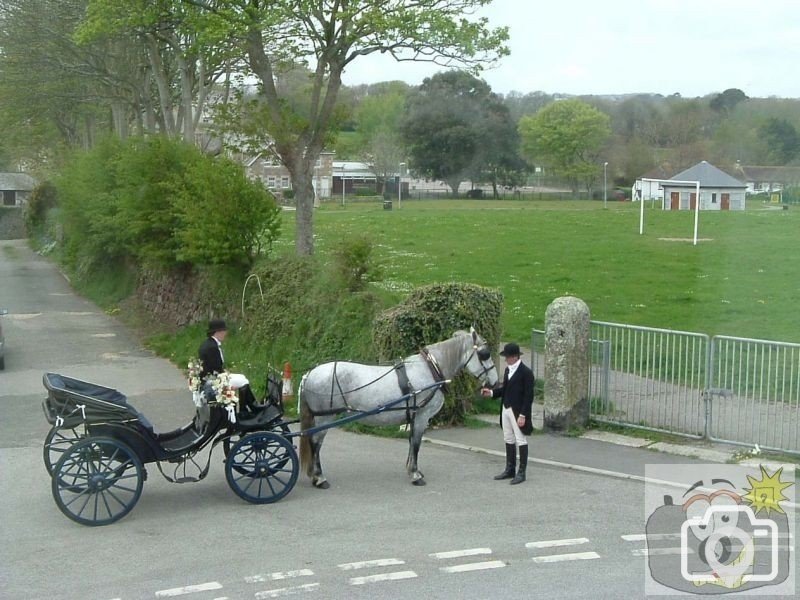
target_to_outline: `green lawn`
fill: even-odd
[[[406,201],[399,210],[383,211],[381,203],[324,204],[315,214],[316,249],[321,255],[341,238],[363,233],[373,240],[386,277],[379,285],[401,296],[414,287],[433,282],[462,281],[500,288],[505,295],[504,338],[528,342],[531,327],[543,327],[545,309],[556,296],[573,295],[582,298],[590,307],[592,319],[708,333],[800,342],[800,210],[763,210],[761,203],[751,203],[746,212],[700,213],[699,238],[712,238],[693,247],[690,241],[664,241],[658,238],[692,238],[694,213],[646,209],[644,235],[639,236],[639,207],[630,203],[609,202],[605,211],[601,202],[554,201]],[[284,233],[279,247],[293,248],[294,212],[284,213]]]

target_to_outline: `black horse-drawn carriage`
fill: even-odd
[[[232,423],[225,408],[215,403],[210,388],[200,393],[195,418],[181,428],[165,433],[156,433],[147,418],[127,401],[126,396],[114,389],[47,372],[42,380],[49,394],[42,406],[51,427],[44,444],[44,462],[51,475],[53,496],[60,510],[71,519],[84,525],[106,525],[119,520],[132,510],[139,498],[147,475],[144,465],[154,462],[168,481],[181,483],[201,480],[208,474],[211,456],[209,452],[204,464],[198,453],[221,442],[225,455],[225,471],[228,484],[237,495],[250,503],[269,503],[277,501],[291,491],[298,478],[299,464],[296,450],[288,437],[289,425],[284,421],[280,378],[268,376],[266,397],[247,414],[240,414]],[[172,474],[164,473],[164,464],[172,466]]]

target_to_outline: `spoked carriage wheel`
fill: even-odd
[[[231,449],[243,436],[237,433],[236,433],[223,440],[223,449],[226,460],[229,457]],[[290,434],[290,428],[288,424],[281,422],[273,424],[268,430],[280,434]],[[250,471],[243,469],[240,470],[239,467],[234,467],[240,474],[246,474]],[[284,468],[285,462],[280,464],[280,468]]]
[[[299,473],[299,463],[296,451],[290,440],[278,433],[272,432],[258,432],[247,435],[234,444],[227,459],[225,468],[227,481],[234,492],[248,502],[260,504],[272,503],[278,501],[291,491],[297,480]]]
[[[44,463],[49,473],[52,475],[54,467],[62,455],[66,451],[74,444],[81,439],[84,435],[74,428],[64,428],[52,427],[48,433],[44,441],[43,454]]]
[[[110,438],[87,438],[78,442],[65,451],[55,465],[52,480],[52,494],[61,512],[69,518],[84,525],[98,526],[111,524],[128,514],[136,504],[141,494],[144,478],[144,470],[140,459],[127,445]]]

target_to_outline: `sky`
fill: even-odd
[[[479,14],[488,17],[491,27],[509,26],[511,54],[481,74],[495,92],[506,94],[512,91],[577,94],[678,93],[684,97],[703,96],[737,87],[751,97],[800,98],[800,0],[569,0],[495,0]],[[394,61],[385,56],[360,57],[345,70],[344,84],[353,85],[399,79],[416,86],[442,68],[435,65]]]

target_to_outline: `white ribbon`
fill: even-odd
[[[228,413],[228,418],[231,423],[236,423],[235,409],[234,405],[230,404],[225,406],[226,410]]]
[[[202,406],[203,404],[203,395],[200,391],[196,390],[195,389],[192,393],[192,398],[194,403],[198,408]]]
[[[57,416],[55,423],[55,427],[59,428],[63,425],[64,421],[64,420],[61,416]]]
[[[76,408],[80,410],[82,415],[83,420],[87,419],[86,418],[85,413],[85,405],[81,404],[82,405],[77,405]]]

